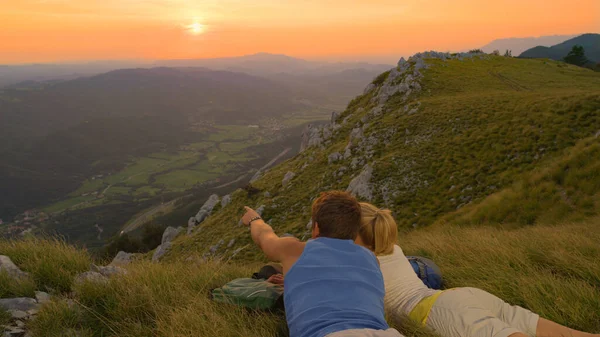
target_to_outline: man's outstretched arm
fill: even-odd
[[[265,254],[269,260],[280,262],[284,263],[291,258],[295,261],[297,257],[299,257],[305,245],[296,238],[289,237],[281,238],[275,234],[271,226],[265,223],[254,210],[245,206],[246,212],[242,219],[243,224],[250,226],[251,234],[253,240],[261,249]]]

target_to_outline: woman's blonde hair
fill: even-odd
[[[392,215],[390,210],[384,209],[380,209],[371,204],[362,202],[360,203],[362,216],[361,221],[361,226],[359,231],[359,235],[364,244],[376,254],[374,255],[388,255],[393,253],[394,247],[397,241],[398,233],[397,225]]]

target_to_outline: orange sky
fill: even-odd
[[[262,52],[278,53],[312,59],[374,59],[394,61],[400,56],[424,50],[456,51],[481,46],[497,38],[600,32],[600,0],[410,0],[105,0],[0,0],[0,63],[18,63],[118,59],[144,59],[199,58],[233,56]]]

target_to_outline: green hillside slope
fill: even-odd
[[[252,207],[266,206],[263,216],[281,233],[303,234],[310,217],[310,201],[322,190],[347,188],[350,182],[368,166],[373,167],[369,183],[358,197],[392,209],[400,226],[406,229],[428,226],[469,204],[479,202],[488,196],[510,186],[521,177],[535,169],[545,167],[558,160],[565,149],[572,147],[581,139],[594,135],[600,129],[600,75],[560,63],[486,56],[467,60],[428,60],[429,68],[422,71],[425,75],[421,82],[422,90],[407,97],[397,93],[380,106],[376,98],[381,89],[375,88],[351,102],[347,110],[338,117],[334,133],[323,148],[312,147],[269,172],[252,186],[262,191],[248,198],[246,191],[235,192],[232,204],[208,219],[196,235],[182,239],[180,249],[190,254],[195,250],[204,251],[222,239],[240,238],[234,248],[250,242],[247,233],[236,225],[241,205],[246,204]],[[288,171],[296,174],[286,187],[282,187],[282,179]],[[349,141],[356,143],[347,159],[342,159]],[[258,250],[250,249],[235,258],[253,257]],[[330,162],[329,156],[336,153],[343,154],[340,160]],[[360,139],[350,137],[354,133],[365,133]],[[506,226],[512,221],[521,226],[522,221],[506,219]],[[596,213],[592,202],[587,213]],[[524,223],[535,223],[535,217]],[[263,192],[268,192],[271,197],[265,197]]]
[[[549,58],[555,60],[561,60],[568,55],[568,54],[574,46],[579,45],[584,47],[586,53],[586,57],[591,61],[595,63],[600,62],[600,34],[584,34],[582,35],[550,47],[538,46],[527,50],[521,53],[519,57],[526,58]]]
[[[350,190],[361,199],[392,209],[401,229],[399,242],[406,253],[432,257],[440,266],[448,286],[476,286],[572,328],[600,333],[600,264],[599,164],[600,140],[600,74],[554,61],[515,59],[480,54],[452,55],[432,52],[417,55],[378,77],[342,113],[333,115],[330,125],[305,129],[300,154],[269,170],[244,189],[240,189],[215,207],[207,219],[175,238],[160,263],[150,263],[148,254],[127,266],[127,274],[99,283],[74,283],[63,275],[75,274],[86,255],[55,244],[53,262],[44,264],[38,257],[44,245],[31,240],[20,243],[0,242],[0,251],[12,257],[17,265],[34,276],[32,282],[12,287],[0,297],[15,296],[48,286],[63,289],[51,304],[45,305],[31,327],[39,336],[63,336],[66,329],[75,329],[85,336],[193,336],[202,330],[204,336],[287,336],[281,314],[252,313],[208,301],[208,290],[236,277],[248,277],[265,259],[252,242],[247,228],[238,224],[244,205],[263,209],[262,215],[278,234],[290,233],[307,239],[311,201],[322,191],[332,189]],[[434,336],[428,332],[409,325],[398,327],[406,336]],[[77,256],[77,265],[68,264],[68,256]]]

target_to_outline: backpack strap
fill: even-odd
[[[427,278],[427,267],[420,259],[416,258],[414,258],[415,261],[419,267],[419,275],[422,280],[426,280]]]

